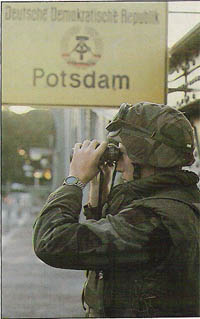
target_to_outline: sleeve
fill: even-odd
[[[103,270],[114,266],[121,267],[129,265],[132,266],[136,264],[146,263],[150,260],[151,251],[149,243],[155,230],[159,228],[160,222],[159,218],[155,215],[140,208],[129,208],[113,215],[109,215],[97,221],[93,219],[89,219],[82,223],[79,223],[79,215],[81,210],[82,192],[78,187],[65,185],[55,192],[51,194],[46,204],[42,210],[34,225],[33,242],[34,249],[37,256],[48,265],[59,268],[74,269],[78,269]]]

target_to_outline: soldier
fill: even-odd
[[[50,195],[34,226],[34,247],[36,255],[48,265],[60,268],[89,270],[84,292],[84,301],[87,306],[87,317],[188,317],[199,316],[199,223],[200,213],[197,207],[200,202],[200,193],[197,187],[198,176],[182,168],[194,162],[193,152],[194,148],[193,132],[190,123],[182,113],[169,106],[143,102],[135,105],[122,104],[117,114],[107,127],[109,137],[118,141],[122,154],[117,164],[117,171],[122,173],[123,181],[109,190],[111,170],[106,164],[102,168],[104,175],[102,199],[105,203],[101,211],[100,220],[97,214],[98,190],[99,184],[97,177],[99,170],[99,161],[107,146],[107,142],[99,143],[95,140],[76,143],[69,174],[63,185]],[[85,185],[90,182],[89,202],[85,209],[86,221],[79,223],[79,216],[82,206],[82,191]]]

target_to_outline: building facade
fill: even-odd
[[[195,163],[189,168],[196,172],[200,176],[200,22],[189,32],[174,45],[169,52],[169,65],[168,88],[168,104],[172,106],[185,113],[185,114],[192,124],[194,129],[195,141]]]

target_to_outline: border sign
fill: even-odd
[[[117,106],[124,101],[135,103],[139,101],[153,101],[159,103],[165,102],[166,94],[167,18],[167,2],[106,2],[102,3],[94,2],[8,2],[2,4],[2,104],[7,105],[82,106],[105,106],[112,107]]]

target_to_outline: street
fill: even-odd
[[[35,255],[32,248],[32,226],[35,217],[29,216],[24,223],[3,237],[2,268],[2,318],[81,318],[85,316],[84,312],[82,308],[81,299],[82,288],[85,278],[84,271],[68,270],[63,270],[50,267],[39,260]]]

